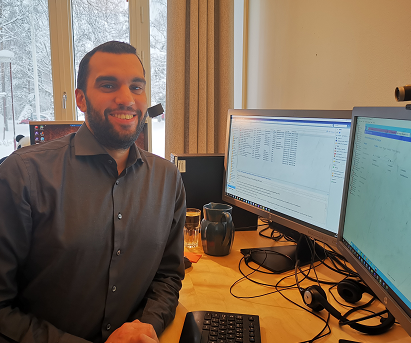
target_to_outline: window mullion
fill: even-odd
[[[146,86],[146,93],[148,106],[151,106],[151,76],[150,53],[150,28],[149,5],[149,0],[129,0],[129,14],[130,36],[130,44],[134,46],[137,50],[137,52],[144,66],[147,85]],[[148,118],[148,150],[152,152],[152,127],[151,118]]]
[[[51,58],[53,82],[53,91],[55,120],[75,120],[76,116],[75,93],[74,95],[75,83],[74,58],[73,47],[73,39],[71,19],[71,0],[48,0],[49,8],[50,41],[51,51]]]

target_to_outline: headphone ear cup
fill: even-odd
[[[311,308],[315,311],[320,311],[326,309],[330,314],[338,319],[342,317],[340,312],[339,312],[328,302],[325,291],[319,286],[314,285],[307,288],[304,293],[304,302]]]
[[[304,290],[303,294],[303,299],[305,304],[313,310],[318,312],[324,309],[324,307],[321,303],[321,297],[326,300],[326,295],[324,291],[321,287],[317,285],[313,285]]]
[[[349,279],[345,279],[338,283],[337,288],[337,290],[339,294],[346,302],[351,303],[355,303],[357,302],[361,299],[364,292],[364,288],[362,284],[357,281]]]

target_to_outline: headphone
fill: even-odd
[[[304,289],[299,287],[300,293],[303,299],[304,303],[314,311],[320,311],[324,309],[328,311],[333,316],[338,319],[340,325],[348,325],[352,328],[360,332],[372,335],[377,335],[386,332],[394,324],[395,319],[391,313],[387,311],[388,313],[388,318],[380,318],[381,324],[370,326],[357,323],[356,320],[350,321],[346,318],[358,308],[352,309],[343,315],[337,310],[327,301],[327,297],[325,292],[319,285],[314,285]],[[340,296],[348,303],[355,303],[361,299],[364,293],[370,294],[372,297],[376,297],[373,291],[364,284],[356,280],[347,278],[338,283],[337,290]],[[362,320],[367,318],[361,318]]]

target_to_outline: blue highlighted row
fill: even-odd
[[[411,129],[405,128],[392,127],[370,124],[366,124],[364,133],[370,135],[376,136],[393,139],[402,141],[411,142]]]

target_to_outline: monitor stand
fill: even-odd
[[[268,247],[245,249],[241,249],[241,253],[245,256],[246,262],[253,262],[274,273],[278,273],[279,274],[290,270],[294,270],[297,256],[299,260],[299,266],[303,266],[315,261],[325,258],[325,253],[324,248],[315,243],[312,239],[293,230],[292,237],[299,243],[292,245],[288,245]],[[283,233],[287,230],[287,235],[291,229],[275,224],[274,229]],[[312,260],[312,250],[315,249],[316,254]]]

